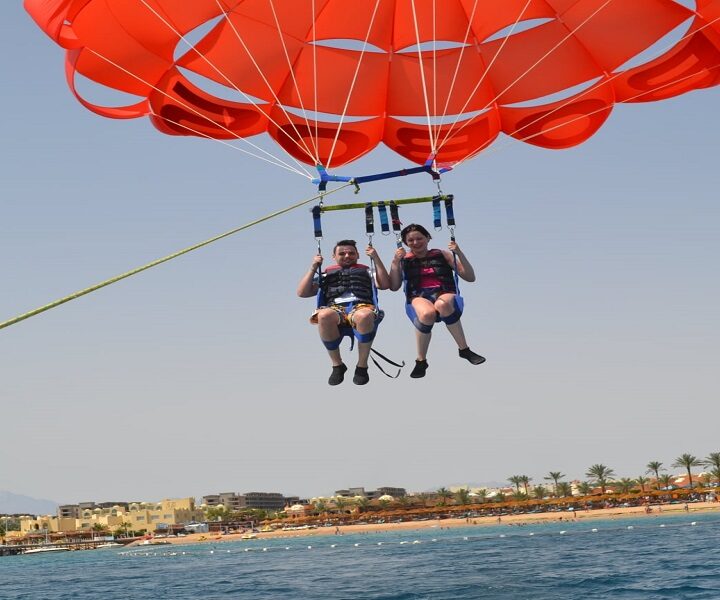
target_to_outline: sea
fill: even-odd
[[[522,525],[501,524],[445,529],[439,520],[436,526],[421,530],[252,540],[179,546],[143,547],[7,557],[0,557],[0,599],[5,600],[257,600],[264,599],[453,600],[476,599],[519,600],[636,600],[720,600],[720,514],[689,514],[673,515],[654,514],[638,518],[572,520]]]

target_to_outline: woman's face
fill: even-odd
[[[425,236],[418,231],[412,231],[407,234],[405,239],[405,243],[408,247],[414,254],[426,252],[429,241],[429,238]]]

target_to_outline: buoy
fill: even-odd
[[[563,530],[561,531],[560,532],[561,536],[562,535],[566,534],[566,532],[567,531]]]
[[[628,526],[627,529],[630,530],[634,529],[634,526]]]
[[[690,523],[691,525],[692,526],[696,526],[697,524],[698,523],[694,521]]]
[[[598,532],[598,529],[596,528],[591,529],[592,532]]]

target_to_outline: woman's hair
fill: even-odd
[[[426,228],[421,225],[417,224],[411,224],[403,228],[401,232],[401,238],[404,244],[406,241],[407,235],[412,232],[415,231],[419,232],[420,234],[429,239],[432,239],[432,237]]]

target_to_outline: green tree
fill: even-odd
[[[384,510],[388,508],[392,502],[389,499],[385,498],[381,498],[383,499],[378,499],[378,503],[380,507]]]
[[[488,501],[487,494],[487,490],[484,488],[479,488],[475,493],[476,495],[474,499],[475,502],[480,504],[484,503]]]
[[[640,487],[641,492],[645,493],[645,485],[649,483],[649,478],[645,477],[643,475],[639,476],[635,479],[636,482]]]
[[[553,481],[554,496],[558,498],[558,485],[560,481],[565,475],[559,471],[555,472],[549,472],[548,476],[544,476],[544,480]]]
[[[459,488],[455,493],[456,503],[460,505],[466,505],[470,504],[470,495],[469,497],[470,492],[468,488]]]
[[[512,493],[512,496],[513,500],[518,501],[522,501],[527,499],[528,497],[523,491],[517,490]]]
[[[520,477],[520,481],[524,488],[525,497],[529,495],[528,490],[529,483],[533,480],[532,479],[526,475],[521,475]]]
[[[624,477],[618,480],[615,484],[618,492],[621,493],[628,493],[632,491],[636,483],[634,479]]]
[[[513,475],[506,480],[515,486],[516,493],[520,491],[520,486],[522,482],[522,476],[518,475]]]
[[[559,482],[557,487],[556,496],[559,497],[567,497],[572,496],[572,485],[567,482]]]
[[[715,478],[716,482],[720,485],[720,468],[714,468],[710,471],[710,475]]]
[[[713,452],[708,455],[703,461],[704,465],[713,469],[720,470],[720,452]]]
[[[543,499],[547,497],[548,495],[548,490],[542,485],[538,485],[534,487],[533,492],[534,497],[538,499]]]
[[[581,495],[586,496],[591,494],[593,488],[589,482],[584,481],[579,483],[577,487],[578,491]]]
[[[586,476],[596,483],[596,485],[600,487],[603,494],[605,494],[608,483],[611,481],[615,474],[612,469],[602,464],[595,464],[590,467],[586,473]]]
[[[660,469],[662,471],[663,463],[659,461],[650,461],[646,466],[647,470],[646,471],[647,474],[654,474],[656,482],[656,489],[660,489],[659,488],[658,482],[660,478]]]
[[[703,462],[696,457],[688,453],[685,453],[678,457],[677,457],[672,465],[675,468],[685,468],[687,472],[689,481],[689,488],[693,489],[693,482],[691,468],[698,466],[702,466]]]
[[[440,503],[443,507],[447,504],[447,500],[453,497],[453,493],[445,487],[440,487],[436,492],[436,496],[440,499]]]
[[[358,508],[358,512],[362,513],[366,511],[370,505],[370,500],[366,497],[363,497],[356,499],[355,503]]]
[[[347,499],[340,496],[338,496],[334,498],[333,502],[336,509],[341,513],[343,512],[345,507],[349,504]]]
[[[673,477],[668,474],[661,474],[658,480],[659,485],[664,489],[668,489],[673,487]],[[660,489],[660,487],[657,488]]]

